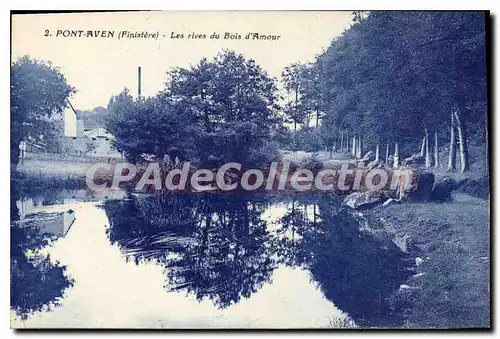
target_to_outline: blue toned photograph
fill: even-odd
[[[489,11],[132,11],[122,12],[11,13],[10,114],[10,321],[12,329],[293,329],[324,330],[395,329],[491,329],[490,152],[491,21]]]

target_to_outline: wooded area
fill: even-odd
[[[327,148],[334,151],[351,152],[353,157],[362,158],[367,150],[375,151],[377,161],[389,159],[394,166],[400,165],[404,158],[416,154],[410,161],[420,161],[427,167],[447,166],[448,170],[455,171],[458,158],[461,172],[470,170],[469,143],[485,148],[488,130],[485,25],[484,12],[355,12],[353,24],[310,64],[294,63],[282,71],[281,86],[254,62],[232,51],[221,52],[214,60],[204,59],[189,69],[177,68],[168,73],[165,90],[155,97],[136,101],[125,91],[110,101],[107,127],[117,138],[117,146],[132,159],[138,160],[143,152],[161,157],[165,154],[200,160],[215,165],[229,161],[240,161],[250,164],[263,163],[277,154],[277,149],[318,151]],[[448,163],[440,163],[438,151],[447,149]]]
[[[353,25],[331,43],[328,49],[318,56],[314,62],[309,64],[293,64],[285,69],[282,76],[289,97],[284,112],[292,125],[302,124],[304,128],[294,138],[291,132],[288,142],[295,149],[318,149],[325,146],[346,151],[350,147],[353,155],[361,157],[367,149],[374,150],[386,147],[392,155],[398,144],[400,153],[407,157],[417,152],[419,142],[423,140],[420,154],[424,159],[426,167],[440,166],[437,152],[444,144],[449,145],[448,170],[455,170],[457,149],[459,154],[461,172],[470,170],[468,148],[469,142],[486,147],[488,134],[485,21],[483,12],[355,12]],[[311,124],[311,117],[316,117],[316,124]]]
[[[369,149],[375,154],[374,160],[392,165],[413,164],[445,168],[449,171],[470,171],[472,162],[481,163],[481,168],[487,169],[488,109],[487,94],[486,25],[484,13],[480,12],[353,12],[353,23],[310,63],[295,63],[285,67],[279,80],[272,77],[253,60],[233,51],[224,50],[212,59],[206,58],[189,68],[175,68],[168,72],[164,89],[154,97],[133,99],[128,90],[112,97],[107,108],[79,112],[80,118],[93,124],[104,125],[116,138],[116,147],[135,163],[147,155],[162,158],[168,156],[215,167],[230,161],[236,161],[248,166],[265,166],[280,156],[278,150],[300,150],[312,152],[322,150],[350,153],[352,157],[362,158]],[[52,112],[61,112],[74,90],[55,66],[25,57],[13,64],[11,78],[12,154],[14,163],[18,156],[17,144],[22,140],[50,139],[50,119]],[[480,151],[471,158],[469,150],[471,146]]]
[[[116,138],[116,145],[119,150],[124,151],[128,159],[135,162],[140,160],[142,154],[150,154],[162,159],[166,155],[184,160],[215,167],[234,160],[242,164],[266,166],[277,154],[277,148],[270,143],[272,133],[277,130],[280,122],[279,116],[278,95],[275,80],[269,77],[265,71],[252,60],[247,60],[243,56],[232,51],[224,51],[211,60],[204,59],[189,69],[176,68],[167,74],[166,89],[156,96],[135,101],[127,90],[112,98],[108,106],[107,128]]]

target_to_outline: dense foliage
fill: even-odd
[[[81,110],[75,109],[79,119],[83,120],[85,128],[91,128],[104,127],[106,119],[107,113],[107,108],[100,106],[98,106],[90,110]]]
[[[54,126],[55,115],[62,112],[67,104],[67,99],[76,91],[67,82],[60,70],[48,63],[24,56],[11,65],[11,89],[10,93],[11,107],[11,164],[17,164],[19,157],[19,145],[22,140],[34,142],[52,139],[56,130]]]
[[[341,131],[352,136],[356,133],[363,136],[364,146],[373,148],[376,142],[398,142],[404,153],[415,152],[426,130],[432,135],[437,131],[440,145],[449,138],[450,114],[456,112],[469,139],[484,144],[487,127],[487,95],[485,18],[484,13],[476,12],[372,12],[368,13],[356,13],[353,25],[332,42],[328,49],[316,58],[315,63],[308,65],[292,65],[284,70],[282,77],[287,89],[294,92],[289,104],[293,108],[288,113],[291,122],[303,122],[309,126],[305,118],[313,107],[322,117],[323,145],[332,146],[336,140],[338,147]],[[297,108],[304,114],[296,113]]]
[[[211,60],[203,59],[196,65],[188,69],[176,68],[167,73],[166,89],[155,97],[134,101],[126,90],[117,96],[113,97],[108,106],[109,115],[106,127],[116,136],[116,145],[118,149],[124,151],[128,158],[137,161],[146,154],[161,158],[167,155],[171,157],[196,161],[212,166],[216,166],[229,161],[236,161],[248,166],[267,162],[275,153],[269,143],[272,132],[279,122],[276,85],[274,80],[252,60],[246,60],[243,56],[231,51],[224,51]]]

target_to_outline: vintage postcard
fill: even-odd
[[[12,329],[92,329],[421,329],[490,328],[490,211],[488,62],[490,17],[488,11],[133,11],[119,12],[12,13],[10,81],[11,255],[10,321]]]

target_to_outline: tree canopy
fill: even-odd
[[[153,98],[134,101],[127,90],[112,98],[108,107],[110,113],[106,126],[116,137],[116,146],[130,157],[137,160],[143,154],[151,154],[157,156],[172,155],[216,166],[231,160],[250,165],[265,160],[266,155],[263,149],[267,147],[273,129],[279,124],[276,83],[254,60],[247,60],[243,56],[232,51],[223,51],[212,60],[202,59],[198,64],[188,68],[175,68],[168,72],[165,90]]]
[[[373,145],[378,142],[399,142],[408,148],[415,149],[427,128],[430,132],[438,131],[441,138],[446,135],[440,131],[450,125],[450,111],[457,111],[468,131],[477,136],[483,142],[487,112],[485,13],[475,12],[399,12],[377,11],[368,13],[356,13],[354,22],[349,29],[332,41],[329,47],[317,57],[312,65],[294,64],[284,70],[284,80],[287,89],[298,87],[297,106],[305,115],[311,106],[310,102],[315,102],[322,116],[324,144],[333,145],[332,134],[337,137],[341,130],[362,134],[366,143]],[[315,70],[306,76],[306,69]],[[303,74],[295,77],[289,76],[297,73]],[[311,74],[315,79],[311,81]]]
[[[65,77],[58,68],[49,63],[24,56],[11,65],[11,92],[10,96],[11,104],[11,164],[17,164],[19,157],[19,144],[23,139],[30,140],[35,142],[49,137],[53,135],[54,131],[52,118],[54,114],[61,113],[67,105],[67,100],[76,90],[68,84]]]
[[[485,144],[487,129],[487,96],[485,15],[479,12],[404,12],[377,11],[355,13],[352,25],[339,36],[311,63],[294,63],[284,68],[281,78],[283,92],[278,91],[276,82],[253,60],[248,60],[238,53],[225,50],[212,59],[203,58],[199,63],[188,68],[175,68],[168,72],[164,90],[157,97],[135,101],[126,91],[114,98],[109,107],[125,105],[109,115],[108,127],[117,137],[117,147],[135,159],[146,153],[159,157],[170,154],[216,166],[228,161],[237,161],[250,166],[268,159],[277,149],[268,142],[275,139],[284,148],[317,150],[325,146],[333,148],[355,136],[361,153],[363,146],[373,149],[380,143],[399,143],[399,151],[406,157],[417,150],[424,135],[436,136],[436,145],[443,145],[453,128],[457,130],[462,163],[467,156],[468,139],[480,144]]]

